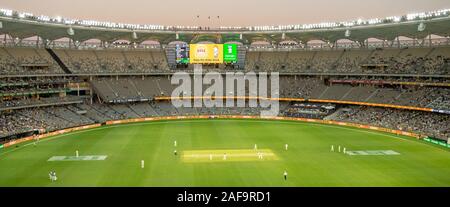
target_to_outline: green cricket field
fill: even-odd
[[[450,186],[450,150],[411,138],[367,130],[337,126],[290,121],[211,119],[209,120],[190,120],[158,121],[106,126],[59,135],[34,142],[23,143],[0,150],[0,186],[170,186],[300,186]],[[57,180],[52,182],[48,175],[50,171],[56,172]],[[288,175],[286,181],[283,175],[286,170]]]

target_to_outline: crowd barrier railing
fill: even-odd
[[[450,114],[450,111],[445,110],[441,110],[429,108],[399,105],[390,104],[372,103],[367,102],[345,101],[338,100],[318,99],[292,98],[279,98],[257,97],[248,97],[238,96],[234,97],[226,96],[218,96],[214,97],[202,96],[178,97],[167,97],[155,97],[155,100],[160,101],[181,100],[185,99],[190,100],[202,99],[206,100],[213,99],[238,99],[253,100],[257,99],[258,100],[281,101],[285,101],[304,102],[304,101],[320,103],[333,103],[337,104],[358,105],[378,107],[393,108],[400,109],[413,110],[429,112],[433,112]]]

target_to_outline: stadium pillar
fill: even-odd
[[[429,46],[433,45],[432,44],[432,41],[431,34],[428,35],[429,41]]]

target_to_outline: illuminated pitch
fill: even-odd
[[[230,149],[228,150],[195,150],[183,151],[181,158],[182,161],[187,163],[208,162],[233,162],[254,161],[270,161],[280,159],[269,149],[260,149],[256,150],[254,149]]]

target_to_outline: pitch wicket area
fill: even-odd
[[[183,162],[190,163],[221,162],[233,162],[256,161],[271,161],[280,159],[269,149],[257,149],[259,150],[251,149],[232,149],[228,150],[191,150],[183,151],[181,155],[181,159]]]

